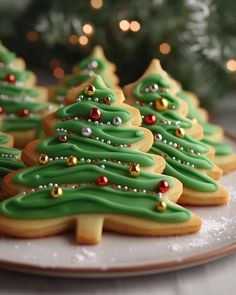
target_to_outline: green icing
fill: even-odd
[[[37,153],[47,154],[50,158],[48,164],[30,167],[14,175],[12,181],[27,187],[30,193],[25,195],[21,194],[0,203],[0,213],[11,217],[27,219],[34,218],[51,218],[86,213],[111,213],[135,216],[161,222],[182,222],[190,219],[191,213],[187,210],[167,201],[167,210],[160,212],[156,209],[156,204],[161,197],[157,190],[157,186],[160,181],[165,180],[169,183],[170,189],[174,189],[174,179],[164,175],[142,171],[138,177],[129,176],[130,163],[136,163],[143,167],[152,167],[155,163],[153,156],[128,147],[120,147],[121,144],[135,143],[144,138],[144,133],[137,127],[128,128],[122,125],[131,120],[131,115],[128,110],[114,104],[116,97],[114,92],[100,85],[97,78],[93,83],[96,87],[96,92],[91,100],[82,90],[80,101],[62,108],[55,113],[58,120],[55,127],[60,129],[52,136],[41,140],[37,146]],[[87,121],[88,111],[93,107],[99,107],[102,113],[102,119],[103,125]],[[63,186],[63,198],[52,198],[50,190],[55,184]],[[83,126],[90,126],[92,130],[92,137],[81,136],[80,131]],[[112,122],[114,116],[122,117],[122,124],[118,126],[105,124],[108,120]],[[65,157],[76,156],[78,160],[77,166],[68,166]],[[98,186],[97,179],[101,176],[108,177],[108,186]],[[112,104],[108,105],[101,103],[102,99],[109,94]],[[67,137],[67,142],[60,142],[59,138],[64,133]],[[84,118],[75,120],[76,116]],[[32,193],[32,189],[37,190]]]
[[[54,158],[64,156],[69,156],[72,154],[78,158],[91,159],[91,160],[104,159],[124,162],[126,163],[131,162],[135,162],[145,167],[152,166],[154,163],[153,157],[149,154],[140,152],[129,148],[124,148],[116,147],[112,146],[100,141],[93,140],[89,138],[82,137],[72,134],[67,135],[68,141],[64,143],[60,143],[58,138],[60,133],[59,134],[45,139],[40,142],[37,148],[39,153],[46,154],[50,157]]]
[[[42,118],[40,113],[48,109],[48,103],[41,102],[36,99],[40,92],[35,88],[30,88],[13,85],[7,84],[9,85],[0,85],[0,105],[3,109],[5,114],[8,114],[4,118],[1,130],[6,132],[13,131],[20,131],[36,129],[40,129],[42,124]],[[23,109],[27,109],[30,113],[30,115],[26,117],[22,117],[17,114]]]
[[[1,42],[0,45],[0,63],[2,63],[6,65],[8,65],[13,62],[16,58],[16,54],[12,52],[8,51],[3,47],[1,46]]]
[[[4,177],[6,175],[11,172],[24,167],[26,166],[20,161],[19,160],[21,151],[17,149],[13,148],[4,147],[0,147],[0,184],[1,184]]]
[[[23,71],[15,70],[7,68],[2,68],[4,69],[0,69],[0,80],[4,80],[7,76],[11,74],[15,76],[16,80],[16,81],[23,82],[27,81],[28,78],[29,80],[31,73],[32,72],[25,70]]]
[[[148,195],[144,193],[140,193],[126,192],[113,189],[110,187],[103,187],[82,185],[76,189],[64,189],[63,197],[54,199],[51,197],[49,189],[45,189],[25,195],[21,194],[9,199],[3,201],[0,205],[0,213],[13,218],[31,219],[34,218],[54,218],[64,216],[87,213],[105,213],[129,215],[159,222],[184,222],[189,220],[191,216],[190,211],[170,202],[167,203],[167,210],[164,212],[159,212],[155,210],[155,206],[159,198],[157,195]]]
[[[208,170],[212,169],[214,164],[205,156],[201,155],[208,152],[208,147],[206,144],[194,139],[190,136],[186,134],[184,138],[180,138],[175,135],[176,127],[188,128],[191,126],[186,126],[184,121],[178,118],[178,115],[175,111],[180,105],[175,103],[175,97],[164,93],[160,93],[160,89],[167,88],[162,77],[158,75],[151,75],[142,80],[134,87],[133,92],[134,96],[140,102],[145,102],[144,106],[140,103],[136,105],[136,106],[144,117],[149,114],[153,114],[156,116],[157,120],[156,124],[146,125],[144,119],[142,125],[151,130],[153,134],[156,138],[150,151],[152,153],[164,156],[167,163],[164,172],[179,179],[185,186],[198,191],[209,192],[215,191],[219,188],[217,182],[201,172],[201,170]],[[175,109],[158,112],[150,103],[158,99],[159,97],[163,97],[167,99],[169,103],[175,106]],[[157,84],[159,88],[154,92],[149,91],[149,85]],[[163,125],[163,121],[167,121],[167,123]],[[167,124],[169,120],[171,124]]]
[[[229,144],[223,143],[219,143],[211,141],[204,137],[202,141],[203,142],[206,144],[210,145],[211,146],[215,149],[215,156],[224,156],[229,155],[233,153],[233,149],[232,148]]]
[[[189,92],[183,91],[179,91],[181,92],[178,92],[177,96],[184,100],[184,101],[188,103],[188,117],[191,119],[195,118],[203,127],[205,136],[208,136],[213,135],[218,132],[219,132],[220,127],[216,125],[206,122],[205,121],[200,111],[194,105],[191,98],[188,93]]]
[[[157,74],[153,74],[145,78],[136,85],[133,90],[133,94],[138,101],[146,104],[142,108],[142,115],[146,116],[146,115],[150,114],[150,107],[149,103],[153,103],[157,100],[161,98],[167,99],[168,103],[177,110],[180,105],[180,101],[177,97],[170,94],[168,92],[169,85],[167,83],[163,78],[163,77]],[[167,109],[164,111],[160,112],[152,108],[152,114],[155,114],[156,118],[159,123],[163,120],[178,121],[180,122],[180,127],[185,128],[192,128],[192,123],[181,116],[180,116],[175,112],[173,110]],[[157,84],[159,88],[156,92],[149,92],[148,87],[153,84]],[[164,128],[168,128],[168,125],[165,125]]]
[[[81,80],[81,82],[83,82],[87,80],[94,74],[99,74],[102,78],[106,86],[112,88],[113,86],[109,79],[104,73],[105,70],[108,66],[106,61],[92,55],[92,56],[89,57],[84,59],[77,64],[77,65],[79,68],[80,72],[76,79],[82,79]],[[95,64],[96,62],[97,66],[96,68],[92,66],[94,62]],[[72,85],[70,86],[76,86],[74,85],[76,84]]]
[[[100,161],[92,164],[83,162],[71,167],[67,165],[66,160],[57,160],[45,165],[31,167],[20,172],[13,177],[13,181],[16,183],[22,184],[29,187],[37,187],[40,185],[48,185],[49,183],[66,184],[73,184],[96,183],[97,178],[101,175],[107,176],[109,180],[109,185],[115,184],[123,187],[126,186],[129,188],[146,190],[151,192],[156,191],[157,183],[162,180],[168,181],[170,188],[173,187],[173,180],[166,176],[153,173],[141,172],[138,178],[129,177],[129,166],[116,163]],[[105,168],[102,168],[104,164]]]
[[[94,56],[90,56],[90,57],[84,59],[76,65],[78,66],[80,70],[79,74],[72,74],[65,77],[63,87],[58,87],[60,88],[56,89],[55,94],[51,101],[53,101],[59,104],[63,102],[63,98],[67,93],[69,89],[77,86],[83,83],[91,78],[94,74],[98,74],[101,75],[106,86],[112,88],[113,86],[109,80],[104,74],[104,70],[107,66],[105,61],[100,58],[98,58]],[[93,62],[97,62],[97,67],[95,68],[92,67]]]
[[[42,123],[42,112],[47,111],[49,104],[38,101],[40,94],[40,90],[35,87],[24,87],[24,83],[29,79],[32,74],[32,72],[25,70],[18,70],[10,66],[0,67],[0,87],[0,107],[2,108],[5,115],[4,116],[2,125],[1,130],[8,132],[9,131],[23,131],[35,129],[37,134],[39,129],[41,129]],[[16,54],[12,53],[7,50],[0,44],[0,64],[1,60],[5,65],[11,64],[16,58]],[[16,83],[11,84],[6,81],[3,81],[10,74],[14,75],[16,79]],[[21,116],[21,111],[26,108],[29,112],[29,116]]]
[[[106,66],[105,61],[92,55],[92,56],[87,57],[80,61],[77,65],[79,67],[80,71],[85,70],[91,70],[98,74],[102,76],[101,73],[105,68]],[[93,67],[92,63],[95,62],[97,63],[97,66],[95,67]]]
[[[14,100],[14,102],[13,102],[10,97],[9,99],[3,100],[0,99],[0,106],[4,109],[4,113],[8,114],[12,113],[16,113],[20,111],[22,109],[27,108],[30,112],[31,113],[35,113],[43,111],[48,108],[48,104],[47,103],[37,102],[36,100],[28,101],[18,100]]]
[[[8,141],[8,135],[6,134],[0,134],[0,146],[6,144]]]
[[[1,130],[5,132],[14,131],[28,130],[37,129],[39,128],[40,130],[42,127],[42,118],[38,117],[33,118],[23,117],[25,118],[19,117],[12,118],[8,117],[4,119],[4,121]]]
[[[229,155],[233,153],[233,151],[230,145],[221,142],[219,143],[213,141],[209,139],[208,140],[208,136],[214,135],[215,133],[219,132],[220,127],[216,125],[206,122],[204,120],[200,111],[196,108],[192,102],[191,98],[188,93],[189,92],[183,91],[178,92],[178,96],[185,100],[188,103],[189,109],[188,117],[191,119],[196,118],[201,125],[203,126],[204,132],[204,137],[202,141],[204,143],[208,145],[213,147],[215,150],[215,155],[218,156],[222,156]]]
[[[202,124],[204,132],[205,137],[206,136],[210,136],[215,134],[219,132],[221,132],[221,128],[219,126],[209,123],[206,122]]]
[[[24,99],[25,96],[33,97],[37,97],[39,94],[38,90],[35,88],[18,87],[14,85],[10,85],[11,84],[7,85],[0,85],[0,94],[5,95],[11,97],[18,97]]]
[[[72,167],[68,167],[65,160],[58,160],[45,165],[32,167],[24,170],[13,176],[14,183],[22,184],[32,188],[44,185],[56,184],[80,184],[74,189],[70,188],[64,189],[63,197],[56,200],[51,197],[49,189],[40,189],[37,193],[30,194],[30,198],[26,197],[24,202],[21,195],[12,198],[5,202],[1,207],[1,213],[16,218],[50,218],[69,215],[85,213],[109,213],[124,214],[142,217],[162,222],[176,222],[187,221],[190,216],[190,212],[173,204],[168,203],[168,208],[164,214],[156,211],[155,206],[160,197],[157,193],[150,193],[156,190],[156,186],[159,181],[164,180],[169,182],[170,188],[173,187],[173,180],[167,176],[141,172],[138,180],[135,178],[128,177],[128,166],[109,162],[99,162],[95,164],[80,163]],[[109,180],[109,185],[102,188],[96,184],[96,180],[101,175],[107,176]],[[121,185],[121,188],[114,187],[114,185]],[[134,193],[133,189],[142,190]],[[105,168],[100,167],[105,164]],[[125,189],[126,185],[129,189]],[[144,188],[147,192],[143,192]],[[90,185],[85,185],[90,182]]]

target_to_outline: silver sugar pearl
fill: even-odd
[[[156,142],[157,141],[161,141],[162,139],[162,135],[160,134],[156,134],[155,137]]]
[[[121,125],[122,123],[122,119],[119,117],[117,116],[113,118],[113,124],[117,126]]]
[[[92,132],[91,128],[87,127],[83,127],[85,128],[82,128],[81,135],[86,136],[84,137],[89,137],[92,133]]]
[[[153,92],[157,92],[159,87],[158,86],[156,83],[154,84],[153,84],[148,87],[149,91],[150,92],[155,93]]]
[[[88,68],[91,69],[96,69],[98,66],[98,62],[94,60],[94,62],[93,60],[90,64],[89,62]]]

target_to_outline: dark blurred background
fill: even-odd
[[[53,77],[58,79],[69,73],[72,65],[89,54],[94,45],[101,44],[104,48],[107,57],[117,65],[119,75],[123,84],[133,81],[138,78],[145,69],[153,57],[159,58],[167,71],[175,78],[182,82],[186,89],[195,91],[207,107],[214,107],[216,100],[220,101],[235,90],[236,75],[236,0],[230,0],[145,0],[88,0],[52,1],[44,0],[0,0],[0,39],[8,48],[24,58],[31,69],[36,69],[37,73],[43,73],[43,83],[51,83]]]

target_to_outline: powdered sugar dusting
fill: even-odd
[[[208,217],[204,219],[202,229],[195,239],[193,235],[187,239],[187,244],[186,242],[174,243],[168,244],[167,248],[171,251],[178,252],[188,251],[194,248],[208,248],[217,245],[215,244],[227,240],[235,240],[236,236],[236,216],[229,218],[222,216],[220,216],[219,212],[215,212],[215,214]]]

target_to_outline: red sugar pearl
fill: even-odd
[[[148,125],[152,125],[156,123],[156,116],[153,114],[148,114],[145,118],[145,123]]]
[[[0,105],[0,114],[3,114],[4,112],[3,106],[2,108]]]
[[[99,121],[101,118],[101,114],[102,116],[101,110],[97,108],[92,108],[89,112],[89,119],[91,119],[93,121]]]
[[[29,112],[30,113],[28,109],[21,109],[19,112],[19,116],[21,117],[25,117],[29,116]]]
[[[164,193],[168,191],[169,189],[169,183],[167,181],[163,180],[159,182],[157,186],[157,191],[161,193]]]
[[[97,179],[97,184],[100,186],[104,186],[108,185],[108,178],[105,176],[99,176]]]
[[[10,74],[6,76],[5,79],[6,82],[14,84],[16,81],[16,77],[12,74]]]

